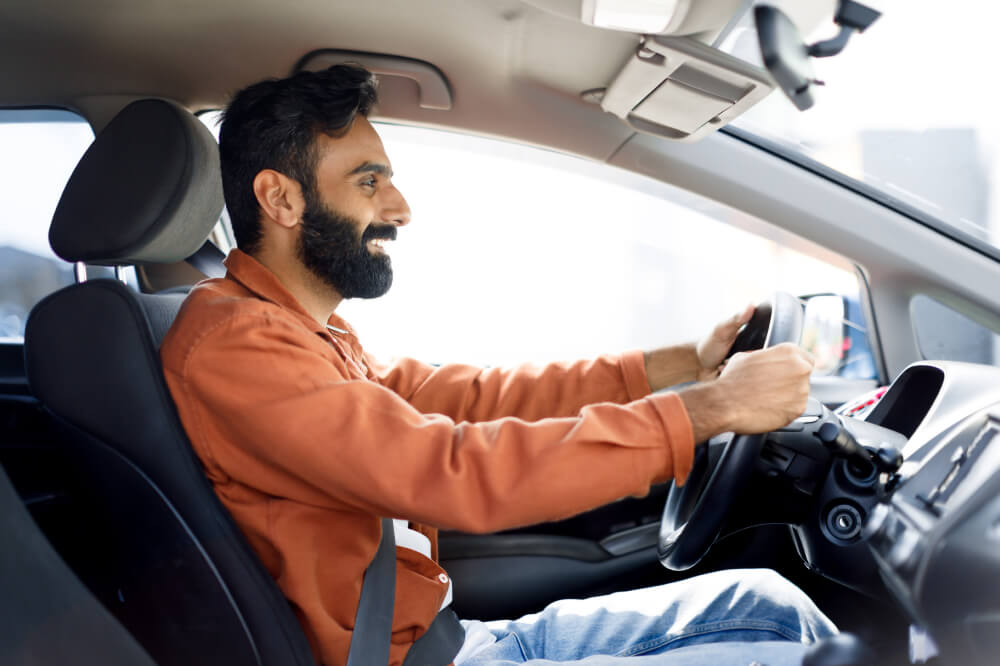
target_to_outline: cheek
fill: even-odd
[[[368,196],[359,187],[352,185],[341,186],[329,188],[320,192],[327,208],[359,224],[359,233],[363,231],[374,218],[375,204],[372,198]]]

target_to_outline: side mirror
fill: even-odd
[[[800,345],[815,357],[814,376],[840,377],[847,379],[876,379],[878,375],[873,352],[869,342],[860,303],[857,297],[828,293],[799,296],[804,306],[803,330]]]
[[[835,294],[819,294],[803,297],[805,304],[803,328],[800,346],[814,356],[815,362],[814,375],[836,375],[844,360],[845,354],[845,326],[846,306],[844,298]]]

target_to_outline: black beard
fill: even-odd
[[[397,230],[394,225],[369,225],[359,239],[357,230],[361,225],[347,216],[340,214],[321,203],[317,192],[305,192],[305,204],[297,249],[298,257],[315,276],[335,290],[344,298],[374,298],[384,295],[391,286],[393,277],[390,256],[382,254],[372,254],[366,247],[367,241],[378,238],[395,239]]]

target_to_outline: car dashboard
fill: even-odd
[[[870,549],[886,587],[916,624],[926,629],[945,663],[996,664],[1000,651],[1000,435],[1000,368],[954,362],[924,362],[912,365],[901,374],[866,420],[909,437],[903,452],[904,462],[894,477],[886,480],[884,500],[873,507],[865,522],[862,537]]]

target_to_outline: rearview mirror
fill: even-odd
[[[805,110],[813,106],[812,86],[825,84],[815,78],[811,58],[820,58],[834,56],[841,52],[855,32],[864,32],[881,14],[877,11],[854,0],[839,0],[833,21],[841,28],[835,37],[809,45],[805,43],[798,29],[788,16],[778,8],[766,4],[754,6],[754,16],[763,62],[776,83],[799,110]]]
[[[806,110],[814,104],[811,88],[816,81],[812,63],[807,47],[798,29],[785,13],[775,7],[767,5],[759,5],[754,8],[754,15],[763,63],[780,88],[799,110]]]

